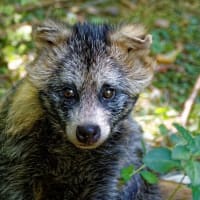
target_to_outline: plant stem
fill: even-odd
[[[185,177],[185,174],[181,179],[179,183],[172,193],[167,200],[173,200],[173,199],[177,192],[182,186],[182,183]]]
[[[147,166],[143,165],[141,166],[136,170],[133,172],[132,176],[138,173]]]

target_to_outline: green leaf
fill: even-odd
[[[195,156],[199,157],[200,155],[200,135],[194,137],[195,143],[195,144],[190,146],[190,149],[193,154],[193,156]]]
[[[167,136],[169,132],[169,131],[164,124],[160,124],[159,127],[160,132],[163,136]]]
[[[14,10],[14,6],[10,5],[5,5],[1,7],[0,5],[0,13],[4,14],[9,15],[13,14]]]
[[[200,185],[196,186],[192,186],[192,192],[193,200],[199,200],[200,196]]]
[[[130,165],[130,166],[123,168],[120,173],[122,179],[126,182],[130,180],[134,173],[135,167],[134,169],[134,165]]]
[[[142,138],[141,143],[142,149],[144,153],[145,155],[147,151],[146,147],[145,142]]]
[[[181,162],[172,160],[171,151],[169,149],[163,147],[157,148],[153,149],[147,153],[143,159],[143,163],[144,162],[146,166],[155,171],[161,173],[165,173],[169,171],[174,168],[178,168],[180,165],[180,163]]]
[[[195,186],[200,185],[200,162],[194,161],[192,160],[188,162],[187,163],[184,167],[185,170],[191,181],[193,186]]]
[[[181,145],[177,145],[177,147],[176,145],[172,151],[172,159],[179,160],[189,160],[191,156],[190,152],[187,148],[186,146]]]
[[[156,184],[158,181],[158,179],[156,175],[146,170],[145,170],[140,173],[145,180],[149,183],[152,184]]]
[[[167,113],[168,109],[167,107],[159,107],[155,109],[155,114],[161,115],[165,115]]]
[[[177,130],[188,143],[188,144],[193,145],[195,141],[194,141],[193,137],[192,137],[190,132],[183,127],[176,123],[174,123],[174,125]]]
[[[169,138],[172,143],[172,144],[177,145],[177,144],[182,145],[186,144],[186,142],[180,135],[176,134],[172,134],[172,136],[171,134]]]

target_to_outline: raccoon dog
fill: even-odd
[[[38,51],[36,59],[27,69],[27,76],[16,85],[8,94],[1,105],[0,116],[0,200],[161,200],[157,186],[147,184],[137,173],[128,183],[120,184],[120,170],[132,164],[138,169],[142,164],[141,129],[131,117],[131,112],[140,92],[150,83],[153,74],[152,61],[148,56],[149,48],[152,42],[151,35],[146,34],[142,26],[136,25],[122,25],[115,27],[104,25],[97,25],[85,23],[76,25],[71,28],[62,23],[49,20],[42,24],[32,29]]]

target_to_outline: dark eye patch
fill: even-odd
[[[58,104],[65,106],[65,107],[70,106],[78,102],[79,100],[79,95],[75,85],[70,83],[63,83],[49,88],[48,93],[50,95],[56,97],[55,99]]]
[[[65,88],[63,92],[64,97],[67,99],[71,99],[75,98],[76,94],[76,91],[72,88]]]
[[[105,100],[110,100],[114,98],[116,94],[116,89],[108,85],[104,85],[101,90],[100,96]]]
[[[78,102],[79,100],[79,95],[77,90],[75,86],[76,85],[67,85],[61,90],[59,91],[61,92],[59,92],[62,99],[63,99],[63,103],[66,105],[72,105]]]
[[[118,90],[113,86],[108,84],[104,84],[101,89],[98,95],[99,96],[99,100],[103,103],[104,101],[105,103],[113,100],[116,96],[118,92]]]

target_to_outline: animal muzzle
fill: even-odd
[[[91,124],[88,124],[84,125],[78,125],[76,129],[76,136],[78,141],[83,144],[87,145],[91,145],[95,143],[100,139],[101,133],[100,127],[97,125]]]

